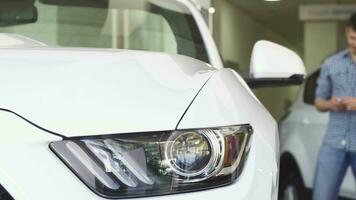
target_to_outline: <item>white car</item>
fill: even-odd
[[[277,199],[279,152],[278,130],[276,122],[256,98],[240,75],[231,69],[224,68],[212,38],[200,13],[194,4],[187,0],[36,0],[1,0],[0,5],[0,153],[0,199],[33,200],[49,200],[81,199],[85,200],[143,198],[155,200],[164,199],[170,200],[197,199],[214,200],[222,197],[254,200]],[[301,83],[305,72],[302,61],[295,53],[274,43],[262,41],[256,44],[252,56],[250,85],[255,86]]]
[[[327,112],[319,112],[314,106],[314,102],[316,83],[320,73],[320,70],[316,70],[307,77],[305,83],[300,91],[296,100],[280,124],[281,155],[280,162],[280,176],[279,199],[288,200],[302,200],[310,198],[313,185],[313,181],[316,165],[317,157],[327,126],[329,116]],[[354,199],[356,195],[354,178],[350,168],[346,175],[340,191],[340,196]]]

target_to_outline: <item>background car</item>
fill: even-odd
[[[313,185],[313,179],[315,171],[318,152],[325,133],[328,121],[328,113],[318,111],[314,106],[316,83],[320,73],[320,68],[307,77],[305,82],[298,95],[296,100],[280,123],[281,154],[280,177],[280,191],[279,189],[280,199],[309,199]],[[340,195],[344,197],[353,198],[356,196],[354,178],[350,168],[348,170],[341,188]]]

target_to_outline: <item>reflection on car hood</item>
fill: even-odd
[[[24,36],[15,34],[4,33],[0,33],[0,48],[8,48],[6,49],[13,48],[30,48],[41,47],[48,46],[45,44],[40,42]]]
[[[63,48],[50,48],[45,47],[33,49],[0,49],[0,107],[11,110],[28,119],[32,122],[51,131],[70,137],[77,136],[163,130],[173,130],[193,99],[213,72],[211,67],[204,63],[187,57],[160,53],[130,51]]]

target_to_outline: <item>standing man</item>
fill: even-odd
[[[346,29],[346,34],[348,45],[348,49],[340,52],[326,59],[321,68],[321,72],[317,84],[315,105],[319,111],[330,111],[330,117],[327,129],[318,157],[314,183],[313,200],[337,200],[340,188],[348,166],[351,166],[354,175],[356,178],[356,12],[349,19]]]

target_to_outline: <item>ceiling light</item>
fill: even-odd
[[[208,10],[208,12],[212,14],[216,12],[214,11],[216,11],[214,7],[210,7]]]

